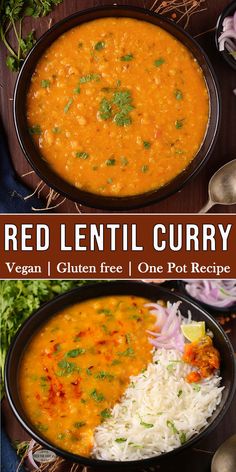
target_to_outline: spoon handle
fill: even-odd
[[[203,206],[199,212],[200,213],[207,213],[210,208],[215,205],[214,201],[213,203],[212,200],[209,199],[207,203]]]

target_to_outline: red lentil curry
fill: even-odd
[[[83,24],[70,30],[57,39],[45,52],[36,67],[29,89],[27,103],[29,130],[42,156],[57,174],[77,188],[99,195],[120,197],[144,193],[165,185],[185,169],[199,150],[207,128],[209,111],[209,97],[202,71],[196,60],[185,46],[164,30],[150,23],[128,18],[105,18]]]
[[[110,296],[78,303],[65,309],[53,317],[39,329],[25,350],[21,363],[19,375],[19,384],[23,406],[31,422],[46,438],[59,447],[71,452],[85,456],[89,455],[93,446],[93,435],[95,427],[110,416],[110,410],[121,397],[129,383],[131,375],[136,375],[142,371],[152,359],[151,351],[152,347],[148,340],[146,329],[153,329],[156,319],[145,305],[148,300],[133,296]]]

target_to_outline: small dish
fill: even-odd
[[[219,51],[219,42],[218,40],[223,31],[223,22],[226,17],[231,16],[235,13],[236,9],[236,4],[235,0],[233,0],[230,4],[226,6],[220,15],[217,22],[215,36],[216,47],[226,62],[235,70],[236,70],[236,61],[229,52],[225,50],[221,51]]]

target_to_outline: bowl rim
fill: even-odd
[[[218,321],[202,308],[180,293],[172,291],[159,285],[154,285],[139,281],[121,280],[116,281],[108,281],[95,284],[90,284],[76,288],[64,293],[45,303],[28,318],[23,323],[14,337],[9,348],[6,359],[4,376],[7,399],[14,414],[21,425],[33,439],[43,446],[52,451],[57,455],[61,456],[71,461],[93,467],[120,468],[125,466],[134,468],[150,466],[157,462],[175,455],[188,448],[212,432],[222,419],[232,402],[236,387],[236,367],[234,351],[229,339]],[[37,329],[53,315],[53,307],[58,304],[62,300],[67,302],[63,307],[76,303],[73,297],[85,293],[85,295],[82,299],[83,301],[103,296],[110,295],[106,292],[99,295],[95,292],[103,292],[109,285],[111,289],[117,290],[117,286],[125,289],[127,285],[130,289],[130,294],[132,294],[132,289],[139,289],[142,287],[153,296],[155,291],[160,292],[165,296],[173,296],[186,303],[202,314],[207,320],[211,322],[222,337],[231,359],[231,372],[233,379],[228,395],[220,412],[211,424],[210,424],[198,434],[179,447],[161,455],[139,460],[125,461],[118,461],[104,460],[86,457],[71,453],[56,446],[51,443],[32,428],[30,421],[23,419],[18,411],[17,407],[12,396],[13,385],[9,378],[9,372],[11,365],[14,349],[19,337],[26,327],[28,327],[34,319],[40,318],[42,312],[48,307],[51,313],[43,319],[37,326]],[[141,290],[138,296],[145,297],[144,293]],[[32,331],[32,337],[36,330]],[[88,291],[89,297],[85,296]],[[77,303],[82,300],[78,299]],[[58,307],[54,314],[58,311]]]
[[[61,19],[42,35],[35,44],[27,56],[18,75],[15,85],[13,100],[13,115],[16,134],[22,150],[26,158],[30,165],[39,177],[50,187],[56,191],[61,195],[73,201],[84,205],[88,207],[111,211],[126,211],[145,207],[161,201],[180,191],[187,183],[197,175],[210,156],[219,134],[221,118],[221,97],[219,84],[213,67],[206,53],[197,41],[187,32],[181,27],[167,18],[154,12],[141,7],[126,5],[115,5],[108,5],[95,7],[80,11]],[[64,26],[66,23],[70,24],[73,20],[82,18],[82,22],[79,24],[91,21],[96,18],[86,20],[86,16],[94,14],[102,14],[97,19],[114,15],[120,18],[119,12],[125,12],[124,16],[137,19],[155,24],[150,20],[155,19],[160,22],[159,26],[164,28],[165,24],[173,30],[175,29],[183,38],[186,37],[193,46],[198,51],[202,58],[207,71],[200,66],[208,89],[210,106],[210,110],[208,123],[202,143],[197,153],[184,171],[183,171],[162,187],[141,194],[119,197],[104,196],[79,189],[66,181],[47,165],[47,169],[39,170],[38,165],[39,159],[43,160],[35,146],[35,152],[36,158],[31,155],[32,153],[28,152],[28,146],[25,142],[25,138],[21,135],[20,126],[20,116],[22,113],[22,106],[19,105],[19,89],[28,65],[40,46],[57,30]],[[202,157],[198,158],[208,135],[212,116],[211,113],[211,97],[208,85],[208,80],[214,90],[215,111],[214,116],[215,123],[211,133],[211,139]],[[195,167],[188,171],[189,167],[195,163]],[[135,15],[143,15],[143,18],[137,18]],[[76,26],[68,26],[67,31]],[[185,46],[188,50],[190,46]],[[61,35],[59,34],[54,41]],[[109,15],[105,14],[109,11]],[[63,188],[59,188],[61,184]]]
[[[215,32],[215,41],[216,47],[218,51],[229,65],[235,70],[236,70],[236,60],[232,58],[231,57],[227,51],[223,50],[224,51],[219,51],[219,46],[218,39],[222,32],[222,24],[226,16],[230,15],[231,12],[234,11],[236,12],[236,5],[235,0],[234,0],[229,4],[225,6],[225,7],[220,14],[217,20]]]

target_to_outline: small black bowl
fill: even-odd
[[[185,287],[187,282],[182,281],[178,281],[178,285],[180,292],[184,294],[188,299],[199,305],[212,314],[213,313],[219,313],[226,314],[235,313],[236,311],[236,303],[235,303],[228,307],[219,307],[205,303],[193,297],[187,292]]]
[[[219,44],[218,39],[221,34],[223,31],[223,23],[224,19],[228,16],[232,16],[236,10],[236,4],[235,0],[233,0],[230,4],[225,7],[218,19],[216,27],[215,38],[216,46],[218,50],[226,62],[235,70],[236,70],[236,61],[231,55],[228,51],[224,50],[225,51],[219,51]]]
[[[109,470],[117,470],[121,471],[148,467],[164,463],[165,459],[173,458],[178,453],[191,446],[214,430],[225,414],[232,401],[235,389],[236,374],[235,369],[234,351],[227,336],[221,327],[209,314],[182,295],[170,291],[160,286],[134,281],[115,281],[89,285],[71,291],[45,304],[29,318],[25,322],[14,339],[8,352],[5,371],[5,381],[7,398],[16,417],[28,433],[40,444],[66,459],[89,466]],[[221,354],[221,371],[222,383],[225,387],[223,391],[221,403],[208,421],[208,426],[182,446],[167,453],[147,459],[123,462],[107,461],[83,457],[68,452],[55,446],[36,430],[27,417],[21,402],[20,393],[18,385],[18,372],[23,352],[32,337],[42,324],[59,311],[72,304],[85,300],[108,295],[132,295],[141,296],[153,301],[160,299],[171,302],[182,301],[181,312],[184,316],[188,316],[188,310],[191,311],[193,320],[199,321],[204,320],[207,327],[214,333],[214,344]]]
[[[213,69],[205,53],[196,41],[187,33],[173,22],[145,9],[127,6],[105,6],[76,13],[71,16],[60,21],[44,34],[35,45],[27,57],[19,74],[14,91],[14,121],[17,134],[21,147],[28,161],[38,175],[52,188],[69,199],[90,207],[113,211],[120,210],[124,211],[149,205],[159,201],[179,191],[201,168],[211,153],[218,134],[220,115],[220,100],[219,89]],[[157,25],[167,31],[185,45],[197,60],[203,72],[208,90],[210,102],[210,113],[208,127],[202,144],[196,156],[184,171],[166,185],[156,190],[139,195],[124,197],[111,197],[101,196],[78,189],[64,180],[43,160],[28,131],[26,104],[27,94],[33,72],[40,58],[45,51],[57,38],[70,29],[80,24],[104,17],[130,17]]]

